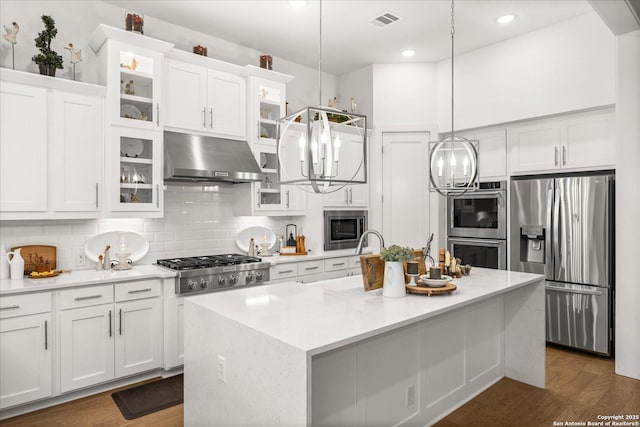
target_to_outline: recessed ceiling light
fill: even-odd
[[[507,14],[501,16],[496,19],[496,22],[500,24],[506,24],[512,22],[515,18],[515,16],[511,14]]]
[[[290,6],[291,6],[295,8],[301,8],[305,6],[306,4],[306,0],[290,0],[289,2]]]
[[[410,49],[407,49],[402,51],[402,55],[405,57],[412,57],[415,53],[415,51]]]

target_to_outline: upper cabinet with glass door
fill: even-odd
[[[143,35],[100,24],[90,39],[90,45],[98,57],[100,83],[107,86],[107,94],[108,124],[160,130],[162,125],[160,120],[161,98],[161,77],[163,54],[172,48],[173,44],[147,37]]]

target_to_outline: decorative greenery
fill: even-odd
[[[40,51],[41,53],[33,56],[32,59],[37,65],[45,65],[50,68],[61,69],[63,68],[63,57],[51,49],[51,42],[56,37],[58,29],[55,26],[55,21],[49,16],[43,14],[41,18],[45,26],[44,30],[38,33],[38,37],[34,39],[36,46]]]
[[[380,252],[381,254],[380,259],[386,262],[393,262],[397,261],[401,262],[408,261],[415,259],[414,250],[408,247],[402,247],[398,245],[392,245],[389,247],[382,248]]]

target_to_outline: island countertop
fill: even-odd
[[[242,289],[231,292],[212,293],[188,298],[189,302],[211,311],[305,352],[310,356],[328,351],[450,311],[527,285],[543,279],[542,275],[509,271],[475,268],[471,275],[453,280],[458,289],[450,294],[429,296],[409,294],[401,298],[382,297],[381,290],[365,292],[361,275],[307,284],[285,283]]]

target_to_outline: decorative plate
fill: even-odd
[[[246,228],[239,232],[236,238],[236,245],[242,252],[248,253],[250,238],[254,239],[255,244],[259,245],[265,241],[265,235],[270,245],[268,250],[272,250],[275,246],[276,242],[276,234],[271,230],[262,226],[252,226],[247,228]]]
[[[139,120],[142,120],[143,117],[141,112],[138,108],[133,105],[129,104],[125,104],[121,105],[121,117]]]
[[[143,152],[144,148],[143,141],[139,139],[135,139],[123,138],[121,141],[121,152],[124,156],[129,157],[138,157]]]
[[[143,236],[137,233],[128,231],[112,231],[93,236],[87,239],[84,250],[89,260],[97,263],[99,255],[103,254],[106,246],[110,246],[110,253],[111,259],[117,259],[117,255],[120,251],[120,240],[122,236],[126,241],[130,255],[129,258],[133,263],[140,260],[149,252],[149,243]]]

